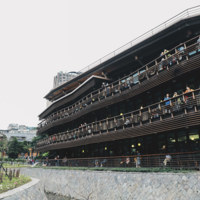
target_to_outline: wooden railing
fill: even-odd
[[[93,63],[82,69],[77,73],[81,74],[84,73],[93,68],[105,62],[126,50],[138,44],[146,39],[151,37],[155,35],[161,31],[184,19],[188,19],[190,17],[199,16],[200,11],[200,7],[199,5],[188,9],[187,9],[173,17],[161,24],[157,26],[145,33],[131,41],[119,48],[112,52],[108,54],[102,58],[98,60]]]
[[[100,102],[104,99],[110,96],[114,96],[119,93],[123,93],[124,91],[134,87],[136,85],[141,83],[145,80],[149,80],[152,76],[159,75],[162,71],[167,70],[172,67],[180,63],[181,61],[186,60],[200,52],[200,35],[184,43],[180,44],[163,55],[160,56],[154,60],[139,69],[133,73],[121,79],[110,84],[105,85],[105,87],[94,91],[72,105],[53,113],[44,120],[38,125],[39,132],[44,127],[48,126],[53,122],[68,118],[74,114],[83,110],[87,107],[96,103]]]
[[[161,154],[141,155],[136,153],[135,155],[126,156],[104,157],[79,158],[69,158],[67,159],[66,157],[62,159],[45,159],[39,161],[45,166],[57,166],[80,167],[128,167],[135,168],[133,167],[144,168],[166,168],[166,167],[174,169],[187,169],[200,170],[200,151],[195,151],[197,152],[191,152],[173,153]]]
[[[148,123],[151,124],[157,121],[162,121],[166,118],[174,118],[178,115],[185,115],[189,112],[196,112],[200,106],[200,89],[195,90],[178,96],[165,101],[159,102],[155,104],[150,105],[138,110],[133,111],[125,114],[121,113],[121,115],[94,122],[89,124],[84,124],[78,128],[77,128],[49,136],[49,137],[42,140],[37,143],[37,148],[47,146],[52,144],[78,140],[98,134],[104,133],[108,133],[112,131],[120,130],[124,130],[128,128],[134,128]]]

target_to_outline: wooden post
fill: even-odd
[[[159,106],[158,104],[159,108],[159,110],[161,110],[161,106],[159,102]],[[160,114],[160,121],[162,121],[162,116]]]
[[[170,110],[171,114],[171,118],[175,118],[174,117],[172,110],[173,109]],[[171,99],[170,102],[170,106],[172,109],[173,105]]]
[[[150,115],[149,119],[149,123],[152,123],[151,118],[151,111],[150,106],[148,107],[149,117]]]
[[[149,77],[147,71],[148,73],[148,66],[146,64],[146,76],[148,81],[149,79]]]
[[[184,45],[184,50],[188,49],[187,48],[185,42]],[[186,55],[186,60],[188,60],[188,55]]]

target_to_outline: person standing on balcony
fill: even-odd
[[[166,100],[165,105],[167,105],[165,106],[170,105],[170,101],[167,101],[168,100],[170,99],[169,94],[170,93],[167,93],[165,98],[164,99],[165,102]]]
[[[165,113],[170,113],[170,101],[166,101],[169,100],[170,100],[169,93],[167,93],[165,99],[164,97],[165,105]]]
[[[186,85],[186,89],[184,93],[185,94],[186,94],[190,92],[194,91],[194,90],[187,86]],[[184,100],[186,104],[188,100],[188,95],[184,95]]]
[[[174,98],[176,99],[173,100],[174,107],[175,109],[175,111],[179,111],[181,102],[180,96],[179,98],[175,98],[178,97],[178,96],[177,92],[174,92],[173,97]]]

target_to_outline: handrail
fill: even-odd
[[[187,113],[189,109],[194,109],[195,113],[197,110],[197,106],[200,106],[200,88],[190,92],[184,93],[175,97],[171,98],[167,100],[150,105],[143,108],[126,113],[122,115],[119,115],[109,118],[93,122],[89,124],[86,124],[78,128],[68,131],[60,132],[62,133],[52,135],[38,142],[38,147],[47,145],[56,142],[61,142],[64,140],[75,140],[82,137],[86,137],[88,135],[93,135],[95,132],[100,133],[107,131],[111,129],[115,130],[123,128],[123,129],[131,126],[136,124],[141,125],[145,122],[151,123],[154,120],[159,119],[162,121],[163,117],[167,116],[173,118],[176,113],[181,112]],[[113,125],[111,128],[108,127],[109,123]],[[66,137],[66,139],[61,139],[60,137]],[[97,131],[95,131],[95,126],[97,127]],[[127,119],[130,121],[126,124]],[[105,124],[105,127],[101,126]]]
[[[91,93],[88,94],[80,100],[71,105],[66,108],[60,110],[51,114],[47,119],[47,120],[51,118],[61,112],[64,112],[63,114],[65,114],[66,109],[67,110],[69,111],[70,107],[72,109],[77,107],[77,104],[79,108],[80,107],[80,103],[85,102],[84,104],[86,105],[87,100],[86,98],[90,96],[97,95],[103,92],[107,93],[106,92],[106,90],[109,86],[110,89],[109,90],[114,88],[115,84],[118,87],[123,84],[122,81],[125,81],[126,84],[132,80],[129,79],[133,79],[132,81],[133,83],[134,85],[140,82],[139,79],[139,78],[141,74],[140,72],[143,71],[142,73],[147,79],[147,74],[145,74],[143,73],[148,73],[149,69],[150,69],[154,67],[158,68],[162,63],[163,62],[165,61],[170,62],[171,62],[170,59],[171,61],[173,57],[178,57],[180,54],[180,50],[177,49],[180,48],[182,46],[184,47],[184,51],[186,51],[192,47],[194,46],[196,51],[199,47],[196,45],[200,43],[195,40],[200,37],[199,35],[195,37],[185,42],[178,45],[167,52],[166,54],[162,55],[161,55],[152,61],[151,61],[144,66],[143,66],[130,74],[120,79],[109,84],[104,88],[101,88],[91,92]],[[43,121],[38,124],[38,125],[40,128],[44,126],[45,126],[46,120]],[[178,63],[178,59],[176,59],[176,64]],[[134,78],[137,82],[135,84],[134,82]],[[64,117],[68,116],[69,118],[70,114],[68,113],[69,114]],[[190,44],[192,40],[193,42],[194,43]],[[97,100],[102,100],[98,98],[100,97],[96,97],[99,99]],[[162,60],[164,57],[164,61]],[[93,103],[96,102],[95,100]],[[189,46],[187,45],[188,43],[189,45]],[[155,72],[154,76],[156,74]],[[119,87],[118,90],[120,90]],[[109,92],[110,94],[112,93],[110,92]],[[79,111],[81,110],[79,109],[78,109]],[[112,94],[114,93],[113,91]]]
[[[38,163],[38,161],[44,166],[55,166],[59,167],[63,166],[74,167],[110,167],[124,168],[128,167],[131,171],[134,167],[136,168],[140,167],[145,169],[150,168],[155,168],[156,166],[156,172],[158,169],[161,171],[166,168],[175,170],[176,169],[186,169],[199,170],[200,168],[200,153],[199,151],[195,151],[193,152],[182,152],[174,153],[156,154],[148,155],[150,154],[142,155],[139,153],[134,153],[134,155],[120,156],[100,157],[78,158],[67,158],[66,156],[61,159],[60,160],[57,156],[53,159],[49,159],[48,157],[45,159],[37,160]],[[140,171],[142,170],[137,170]]]
[[[67,158],[67,160],[80,160],[95,159],[109,159],[122,158],[126,158],[128,157],[133,158],[138,156],[139,155],[129,155],[125,156],[109,156],[99,157],[95,157],[79,158]],[[178,155],[185,154],[183,155],[190,154],[200,154],[200,151],[193,151],[191,152],[182,152],[170,153],[166,153],[169,155]],[[142,157],[149,157],[160,156],[164,156],[167,154],[165,153],[160,153],[158,154],[140,154],[139,156]],[[55,159],[47,159],[50,160],[54,160],[55,162]],[[63,159],[58,159],[61,160]]]
[[[80,70],[78,73],[83,73],[101,64],[117,55],[126,50],[132,47],[146,39],[153,36],[159,32],[180,21],[187,18],[192,17],[199,15],[200,10],[200,6],[196,6],[185,10],[178,14],[166,21],[162,23],[154,28],[150,30],[138,37],[124,45],[120,47],[114,51],[106,55],[100,59],[94,62]]]
[[[200,151],[194,152],[180,152],[172,154],[171,153],[146,155],[140,155],[140,153],[134,153],[134,155],[120,156],[101,157],[79,158],[67,158],[66,156],[61,159],[60,160],[58,156],[53,159],[49,159],[49,158],[38,160],[43,166],[55,166],[60,167],[64,166],[73,167],[91,167],[89,168],[98,167],[107,167],[105,168],[111,167],[118,168],[129,168],[130,171],[136,171],[132,168],[142,168],[137,171],[143,170],[152,172],[152,168],[156,170],[156,171],[160,171],[168,169],[175,170],[179,169],[184,170],[188,169],[193,170],[200,170]]]

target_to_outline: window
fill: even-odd
[[[200,148],[200,143],[199,130],[197,129],[193,129],[189,131],[188,135],[189,139],[189,143],[190,151],[198,151]]]
[[[160,134],[157,136],[157,140],[158,150],[159,152],[157,153],[165,153],[166,151],[166,133],[162,133],[164,134]]]
[[[179,150],[177,151],[181,152],[184,152],[189,150],[188,147],[187,134],[185,130],[177,132],[177,137]]]
[[[173,132],[169,133],[167,135],[167,152],[171,153],[176,152],[176,140],[175,133]]]

